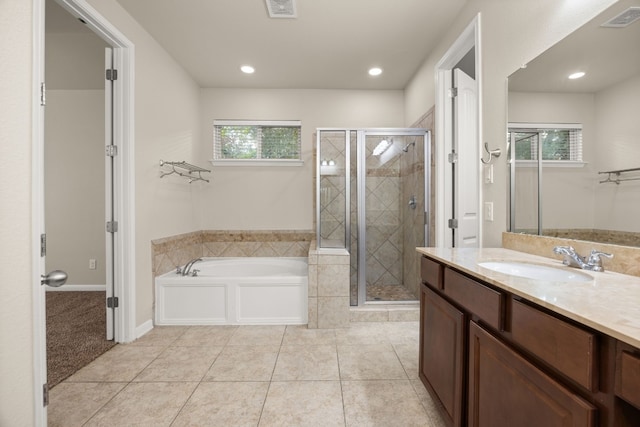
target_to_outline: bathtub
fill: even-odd
[[[308,306],[308,269],[307,258],[295,258],[275,257],[271,258],[253,257],[234,258],[225,257],[221,258],[205,258],[194,264],[193,269],[199,270],[196,277],[183,276],[172,271],[155,278],[155,325],[210,325],[307,324]]]

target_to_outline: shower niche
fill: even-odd
[[[336,129],[320,128],[316,134],[316,224],[318,251],[345,249],[350,253],[350,302],[352,306],[368,304],[414,301],[419,297],[419,267],[415,247],[428,245],[428,224],[424,223],[428,216],[430,195],[429,174],[430,142],[430,133],[424,129]]]

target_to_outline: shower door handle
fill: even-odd
[[[41,275],[41,285],[47,285],[53,287],[59,287],[66,283],[68,276],[66,272],[59,270],[55,270],[45,275]]]

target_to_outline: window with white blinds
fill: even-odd
[[[238,164],[247,163],[251,164],[276,162],[277,163],[288,162],[299,163],[301,159],[301,121],[263,121],[215,120],[214,125],[214,161],[226,162]]]
[[[511,124],[510,122],[508,133],[509,142],[514,145],[510,148],[515,151],[515,160],[538,160],[540,151],[539,146],[541,145],[542,161],[582,162],[582,124],[553,124],[549,125],[533,124]]]

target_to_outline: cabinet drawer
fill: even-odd
[[[442,289],[442,274],[443,266],[439,263],[429,259],[423,256],[421,259],[421,277],[423,282],[427,283],[433,287],[438,289]]]
[[[640,408],[640,358],[624,351],[619,353],[618,364],[616,379],[615,392],[617,395],[638,408]]]
[[[595,391],[597,386],[596,382],[597,376],[595,371],[596,365],[596,339],[595,335],[579,328],[518,301],[514,300],[512,306],[511,325],[512,339],[517,343],[568,377],[589,390]]]
[[[501,293],[479,283],[453,270],[447,268],[444,271],[444,293],[449,296],[457,303],[479,317],[487,324],[498,330],[502,330],[502,325],[504,301],[504,297]]]

